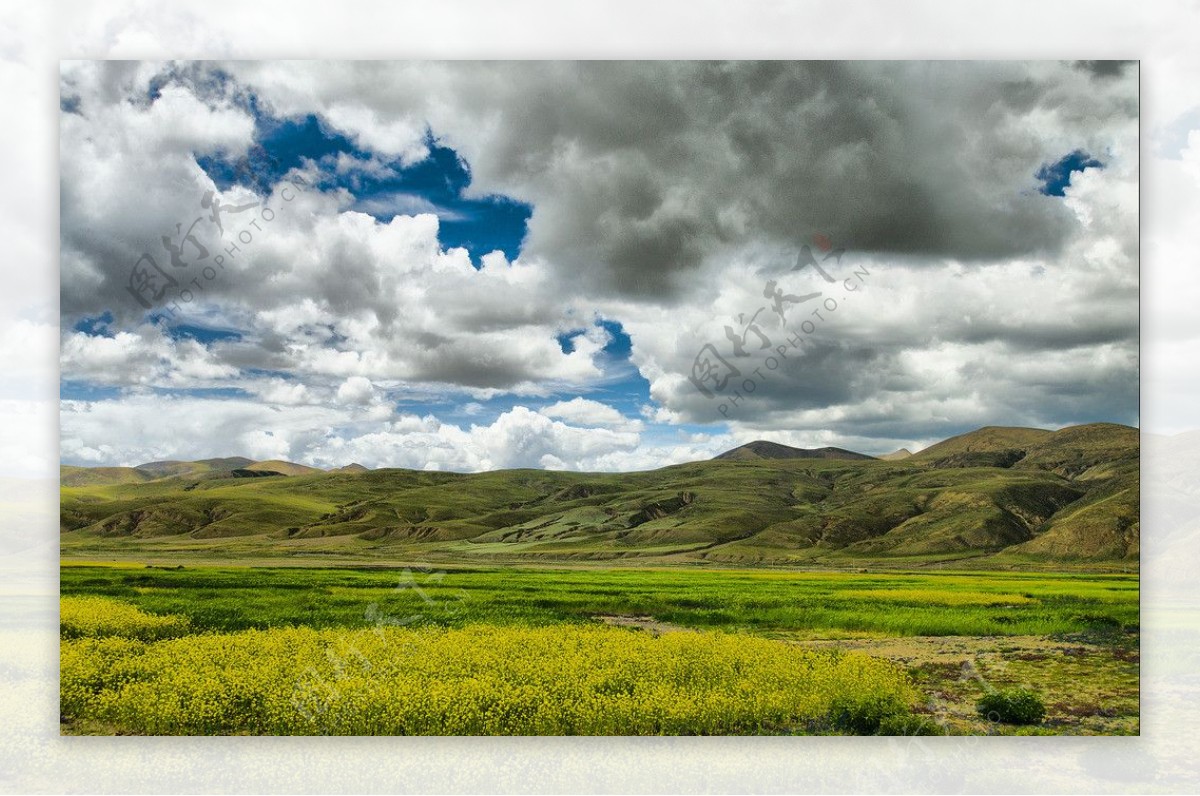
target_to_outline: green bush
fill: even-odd
[[[883,718],[880,722],[875,734],[883,736],[928,736],[949,735],[948,730],[928,716],[919,715],[912,713],[897,713]]]
[[[836,699],[830,712],[833,727],[838,730],[861,735],[875,735],[910,734],[906,732],[895,733],[894,724],[901,723],[912,715],[907,703],[891,694],[872,696]]]
[[[977,711],[983,717],[991,721],[1013,724],[1037,724],[1043,720],[1046,712],[1044,703],[1038,694],[1028,689],[1014,688],[996,691],[986,694],[977,702]]]

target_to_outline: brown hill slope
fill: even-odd
[[[855,460],[869,460],[875,457],[835,447],[826,447],[815,449],[803,449],[763,440],[757,440],[722,453],[716,456],[713,460],[773,460],[796,459]]]

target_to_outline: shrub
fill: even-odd
[[[901,699],[892,694],[879,694],[866,697],[857,695],[844,698],[835,702],[830,712],[833,725],[836,729],[860,735],[884,735],[909,734],[906,729],[896,732],[898,727],[907,728],[909,720],[912,716],[909,706]]]
[[[883,736],[930,736],[949,735],[948,730],[930,717],[916,714],[908,711],[904,711],[887,716],[882,719],[875,734]]]
[[[1041,698],[1032,690],[1021,688],[994,691],[983,696],[977,703],[977,711],[983,717],[992,721],[1013,724],[1036,724],[1041,722],[1045,716],[1045,706]]]

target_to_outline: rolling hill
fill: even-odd
[[[1051,561],[1136,568],[1138,552],[1138,431],[1125,425],[1096,424],[1057,430],[986,428],[941,442],[911,457],[886,461],[838,449],[805,450],[754,442],[710,460],[633,473],[579,473],[515,470],[468,474],[346,467],[330,473],[287,463],[213,459],[194,468],[156,466],[157,479],[142,468],[65,468],[60,502],[63,556],[174,557],[191,554],[228,558],[268,556],[471,562],[638,560],[643,562],[818,566],[879,562],[927,565],[1025,565]],[[277,473],[285,476],[239,477],[234,472]]]
[[[256,461],[242,456],[192,461],[157,461],[129,467],[83,467],[67,465],[60,466],[60,482],[63,487],[97,486],[152,482],[174,479],[199,481],[217,479],[304,475],[325,472],[319,468],[278,460]],[[357,465],[350,465],[341,471],[350,471]]]
[[[280,460],[266,460],[249,464],[240,469],[252,472],[259,472],[290,476],[311,474],[325,472],[318,468]]]
[[[815,449],[802,449],[767,441],[757,440],[717,455],[713,460],[763,460],[808,459],[859,460],[868,460],[874,457],[835,447],[826,447]]]
[[[158,461],[138,465],[133,468],[153,479],[174,476],[197,475],[207,473],[226,473],[255,463],[252,459],[241,457],[230,457],[195,461]]]

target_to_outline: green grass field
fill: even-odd
[[[60,570],[63,599],[103,596],[157,617],[147,627],[186,627],[195,644],[243,646],[257,632],[296,628],[336,634],[314,645],[364,637],[418,638],[411,635],[460,628],[469,635],[557,628],[612,631],[616,638],[664,638],[689,629],[696,644],[718,644],[724,656],[738,649],[738,639],[759,639],[783,646],[761,652],[781,667],[789,648],[866,652],[875,660],[890,659],[917,690],[909,707],[918,721],[887,725],[890,731],[1100,733],[1138,732],[1138,577],[1118,574],[970,572],[792,572],[775,570],[524,568],[433,569],[419,568],[184,567],[164,568],[125,564],[65,565]],[[754,715],[728,710],[710,724],[631,718],[630,732],[748,732],[880,731],[879,723],[851,726],[832,720],[832,702],[790,718],[776,708],[756,726]],[[1019,684],[1037,689],[1048,701],[1048,719],[1036,728],[993,725],[972,714],[973,701],[990,688]],[[148,712],[112,713],[119,689],[93,703],[111,706],[103,716],[82,710],[67,719],[65,732],[272,731],[235,724],[147,724]],[[64,644],[75,663],[80,654],[131,656],[145,662],[182,642],[145,637],[144,631],[111,641],[75,638],[104,633],[78,630],[64,615]],[[597,639],[605,666],[627,667],[659,659],[660,649],[612,642]],[[540,713],[545,731],[620,731],[610,725],[561,723]],[[425,714],[388,727],[438,729]],[[630,684],[669,701],[661,681]],[[479,717],[453,727],[497,728]],[[344,718],[346,727],[366,727],[358,714]],[[268,727],[305,731],[281,718]],[[899,680],[885,687],[890,695],[908,688]],[[718,689],[711,698],[725,705],[730,692]],[[125,695],[130,700],[152,686],[144,684]],[[517,686],[506,680],[495,687],[504,693]]]
[[[745,570],[648,569],[359,569],[271,567],[161,569],[127,566],[63,566],[61,586],[62,595],[100,595],[121,599],[153,613],[186,615],[196,627],[222,631],[283,626],[348,627],[369,625],[372,614],[389,616],[406,624],[458,626],[474,623],[537,625],[590,621],[597,616],[653,616],[656,620],[681,626],[817,637],[846,632],[893,636],[934,635],[1015,635],[1079,633],[1105,628],[1138,629],[1138,585],[1136,576],[1110,575],[939,572],[874,574]]]

